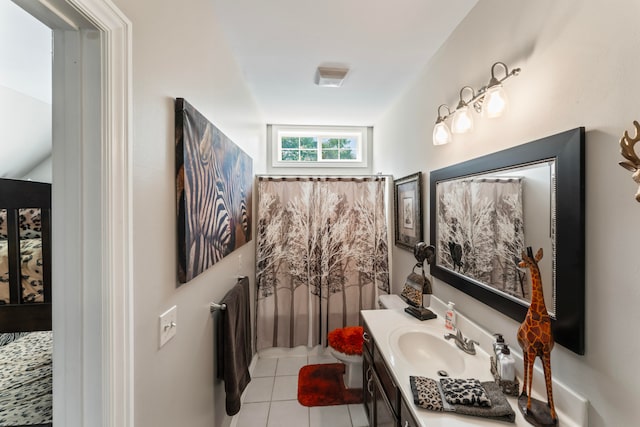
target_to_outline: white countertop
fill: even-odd
[[[413,375],[425,376],[436,379],[438,367],[430,367],[428,363],[418,371],[399,356],[391,351],[391,343],[394,332],[401,328],[413,330],[423,330],[442,337],[443,343],[451,346],[465,357],[465,365],[464,378],[476,378],[482,381],[493,381],[493,377],[490,371],[490,362],[488,350],[476,345],[477,355],[469,355],[457,348],[453,340],[444,341],[444,335],[451,332],[445,328],[443,318],[438,311],[430,308],[439,314],[438,318],[422,322],[400,309],[365,310],[361,313],[382,356],[414,417],[424,427],[434,427],[503,426],[511,425],[522,426],[530,426],[517,408],[517,397],[508,397],[509,402],[516,415],[516,424],[455,414],[448,412],[436,412],[420,408],[413,403],[413,396],[411,391],[409,377]],[[577,426],[586,425],[586,420],[574,422],[556,405],[561,426]],[[541,400],[546,401],[546,397],[542,398],[534,393],[532,394]],[[466,330],[462,328],[463,335],[467,337]],[[541,379],[534,377],[534,383]]]

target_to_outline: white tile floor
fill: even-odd
[[[300,404],[297,399],[297,382],[299,369],[307,364],[326,363],[334,363],[338,361],[328,354],[310,355],[301,355],[293,351],[288,354],[279,356],[266,354],[260,356],[251,374],[252,379],[244,393],[242,406],[237,418],[236,427],[288,427],[292,426],[301,427],[365,427],[369,426],[365,410],[363,405],[341,405],[321,407],[307,407]]]

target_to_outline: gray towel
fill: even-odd
[[[481,385],[485,390],[488,397],[491,401],[492,407],[483,407],[457,404],[453,405],[454,413],[498,420],[500,421],[515,422],[515,413],[511,407],[505,396],[502,392],[500,386],[494,382],[488,381],[490,382],[482,382]]]
[[[224,379],[226,398],[225,406],[227,414],[232,416],[239,412],[241,404],[241,395],[251,379],[248,368],[252,357],[250,324],[249,291],[249,279],[244,277],[227,293],[221,302],[226,305],[226,309],[220,312],[216,330],[218,377]]]

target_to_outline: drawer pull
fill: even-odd
[[[409,425],[409,421],[407,420],[405,420],[405,423],[403,427],[410,427]]]
[[[363,331],[363,340],[368,343],[370,342],[370,338],[369,334],[365,331],[364,333]]]
[[[373,377],[370,377],[367,383],[367,389],[371,397],[372,396],[373,398],[374,392],[373,394],[372,383]]]

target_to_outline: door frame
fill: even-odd
[[[53,91],[52,206],[53,284],[52,288],[54,344],[53,357],[53,412],[54,426],[76,427],[91,426],[130,427],[134,426],[132,211],[132,105],[131,96],[132,74],[132,24],[110,0],[12,0],[54,31]]]

